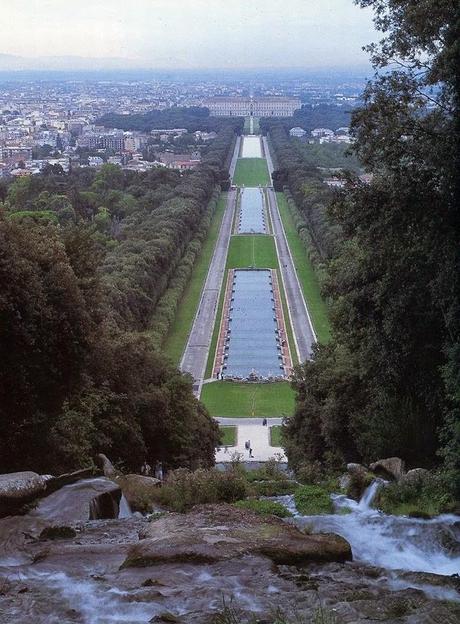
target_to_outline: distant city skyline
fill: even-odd
[[[3,23],[9,26],[3,30],[0,46],[0,67],[7,68],[11,63],[12,69],[30,68],[36,58],[46,67],[84,67],[86,59],[100,59],[100,65],[124,68],[155,68],[174,69],[331,67],[364,66],[369,60],[361,47],[379,38],[373,26],[371,10],[358,8],[352,0],[253,0],[250,4],[245,0],[234,0],[230,3],[223,0],[184,0],[173,3],[168,0],[83,0],[68,5],[60,0],[32,0],[27,3],[9,3],[1,9]],[[11,58],[1,55],[14,55],[25,59]]]

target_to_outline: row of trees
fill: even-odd
[[[121,170],[118,166],[105,165],[98,173],[85,168],[64,176],[51,172],[46,176],[22,178],[1,189],[0,219],[0,355],[2,359],[0,378],[0,472],[27,468],[45,472],[57,472],[91,464],[94,454],[104,452],[130,469],[138,469],[144,458],[162,460],[167,465],[212,465],[219,430],[202,405],[193,397],[191,380],[179,373],[152,345],[142,332],[155,312],[155,306],[174,282],[175,272],[190,242],[208,218],[208,205],[219,185],[229,184],[225,166],[235,137],[232,128],[227,129],[210,145],[201,165],[192,174],[160,169],[141,174]]]
[[[279,191],[288,190],[292,197],[307,226],[313,244],[317,253],[323,261],[331,258],[335,253],[340,232],[340,228],[333,226],[327,214],[327,207],[332,197],[332,192],[323,182],[324,175],[320,171],[318,167],[307,162],[301,145],[290,138],[282,121],[276,120],[264,120],[264,129],[268,134],[270,143],[277,167],[273,174],[273,182],[275,190]]]
[[[306,460],[326,462],[375,459],[379,456],[399,455],[413,465],[433,466],[442,461],[451,489],[460,496],[460,336],[459,273],[460,229],[458,206],[458,129],[455,78],[458,61],[458,30],[454,2],[389,2],[385,0],[360,0],[359,4],[375,8],[377,27],[386,33],[380,45],[370,48],[376,68],[386,66],[386,72],[367,85],[363,107],[353,117],[352,129],[356,138],[355,151],[366,169],[375,175],[370,186],[353,182],[328,208],[328,217],[340,234],[330,256],[326,293],[333,302],[331,314],[334,334],[331,344],[317,346],[313,360],[298,368],[293,382],[297,392],[297,408],[286,428],[289,460],[296,466]]]
[[[207,108],[203,107],[174,107],[166,110],[154,110],[144,113],[128,115],[109,113],[100,118],[96,123],[105,127],[122,129],[128,131],[134,131],[149,132],[153,129],[164,129],[185,128],[189,132],[200,130],[209,132],[213,131],[218,132],[231,126],[235,132],[242,133],[244,122],[244,118],[227,118],[211,117]]]

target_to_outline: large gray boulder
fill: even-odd
[[[390,479],[398,481],[405,473],[405,464],[403,460],[397,457],[389,457],[391,458],[380,459],[370,465],[370,470],[377,475],[387,479]]]
[[[111,519],[118,518],[121,495],[121,491],[118,485],[107,478],[101,477],[83,480],[65,486],[39,501],[35,509],[29,513],[30,517],[39,518],[54,525],[66,525],[84,522],[96,519]]]
[[[45,489],[47,478],[31,471],[24,471],[0,475],[0,517],[12,514],[16,512],[25,504],[31,501],[42,494]]]

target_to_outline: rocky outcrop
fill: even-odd
[[[119,474],[114,467],[112,463],[105,454],[100,453],[97,457],[97,462],[102,470],[105,477],[110,478],[116,477]]]
[[[80,481],[64,487],[42,499],[34,510],[28,516],[42,519],[54,525],[65,525],[79,523],[94,519],[110,519],[118,517],[121,494],[120,488],[111,480],[104,478],[96,478]]]
[[[399,482],[401,485],[416,486],[420,485],[430,474],[429,470],[422,468],[417,468],[410,470],[400,478]]]
[[[377,461],[370,465],[370,470],[379,476],[384,478],[398,481],[405,473],[405,464],[403,460],[397,457],[390,457],[392,458],[381,459]]]
[[[161,480],[151,477],[134,474],[117,476],[112,480],[120,487],[132,511],[146,512],[151,511],[155,500],[155,496],[161,484]]]
[[[230,505],[204,505],[195,507],[189,514],[169,514],[146,526],[140,535],[141,541],[132,547],[122,567],[143,567],[168,562],[172,563],[179,562],[211,563],[240,557],[248,554],[265,556],[277,564],[295,565],[315,561],[344,561],[351,560],[351,548],[347,541],[335,534],[324,534],[308,535],[274,517],[261,517],[249,511],[238,509]]]
[[[374,475],[363,465],[356,463],[349,463],[347,466],[347,470],[349,477],[348,483],[346,488],[346,492],[349,497],[359,501],[361,497],[374,478]]]
[[[26,471],[0,475],[0,517],[2,517],[15,513],[24,505],[40,495],[44,492],[46,486],[47,478],[30,471]]]

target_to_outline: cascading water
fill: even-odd
[[[302,516],[298,513],[292,496],[283,496],[276,499],[287,507],[294,516],[293,523],[301,528],[307,528],[314,532],[333,532],[342,536],[351,544],[354,560],[385,568],[389,570],[399,570],[431,573],[441,575],[452,575],[460,572],[460,521],[457,515],[443,515],[427,520],[388,515],[373,509],[371,505],[379,488],[383,484],[383,480],[376,480],[366,489],[359,503],[343,495],[332,495],[334,506],[337,513],[329,515]]]
[[[128,518],[132,516],[132,511],[130,506],[125,496],[122,494],[119,505],[119,510],[118,517],[119,519]]]

